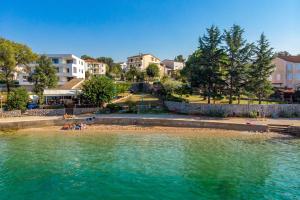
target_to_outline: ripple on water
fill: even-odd
[[[42,136],[35,134],[0,134],[0,199],[124,199],[277,199],[300,199],[300,140],[295,139],[291,140],[243,137],[209,137],[174,135],[160,133],[154,134],[115,134],[86,135],[74,136],[60,134]]]

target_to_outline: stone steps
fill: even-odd
[[[290,125],[274,124],[268,124],[269,130],[269,131],[279,133],[289,133],[289,129]]]

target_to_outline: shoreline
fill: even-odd
[[[129,115],[125,114],[124,115],[117,114],[113,115],[80,115],[70,119],[64,119],[60,116],[46,117],[27,117],[13,118],[0,121],[0,130],[4,131],[15,130],[20,130],[30,128],[42,128],[54,126],[59,126],[61,127],[66,124],[81,123],[93,124],[95,126],[114,126],[116,125],[122,127],[122,130],[126,130],[126,127],[134,126],[139,127],[164,127],[165,130],[167,127],[176,129],[181,128],[198,128],[215,129],[221,132],[226,130],[235,131],[242,131],[267,133],[270,131],[269,124],[278,124],[278,126],[286,126],[291,128],[289,129],[295,129],[296,137],[299,133],[300,127],[299,120],[289,120],[289,121],[281,119],[267,119],[263,121],[245,118],[207,118],[194,116],[172,115],[153,115],[133,114]],[[87,118],[94,119],[88,123]],[[143,130],[141,129],[135,129],[136,130]]]
[[[45,131],[45,127],[33,128],[28,128],[12,131],[6,133],[12,133],[15,135],[31,135],[48,136],[54,135],[77,136],[91,136],[109,134],[124,134],[137,135],[158,134],[162,134],[176,136],[182,136],[195,137],[193,136],[202,137],[213,137],[238,138],[261,139],[284,138],[290,138],[293,136],[284,135],[276,133],[271,132],[263,133],[256,132],[242,131],[224,130],[220,131],[220,129],[200,128],[171,127],[159,126],[148,127],[144,126],[138,126],[130,125],[132,126],[109,125],[88,125],[86,130],[62,130],[60,126],[48,126]]]

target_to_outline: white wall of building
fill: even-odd
[[[62,85],[69,80],[73,78],[85,78],[85,64],[84,60],[81,59],[72,54],[46,54],[47,57],[52,60],[53,67],[54,66],[57,70],[57,75],[59,78],[59,82],[57,84]],[[27,78],[29,74],[24,70],[21,71],[18,76],[19,84],[22,85],[33,85],[27,81]],[[36,69],[34,68],[38,65],[35,63],[33,63],[29,65],[30,71],[32,72]]]

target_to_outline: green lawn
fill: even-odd
[[[187,97],[185,96],[182,97],[187,100],[191,103],[201,103],[206,104],[207,102],[207,100],[204,100],[203,97],[202,97],[198,95],[191,95]],[[242,100],[241,99],[240,104],[246,104],[250,103],[251,104],[258,104],[258,101],[250,101],[250,102],[247,100]],[[215,103],[217,104],[228,104],[229,102],[229,100],[227,99],[223,99],[221,100],[217,100]],[[280,102],[273,102],[263,101],[262,104],[277,104]],[[236,100],[232,102],[234,103],[232,104],[238,104],[238,101]],[[213,101],[212,99],[211,102],[212,103],[214,103]],[[175,94],[174,96],[176,96]]]
[[[125,104],[130,101],[131,102],[135,103],[136,104],[143,104],[147,105],[149,104],[154,105],[158,105],[160,104],[160,100],[156,97],[150,94],[133,94],[133,95],[127,98],[128,99],[123,99],[123,100],[117,103],[118,104]]]

